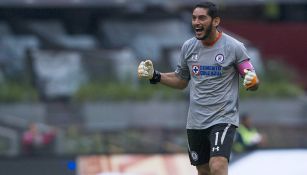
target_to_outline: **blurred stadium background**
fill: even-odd
[[[30,175],[65,175],[74,174],[83,175],[112,174],[163,175],[195,174],[194,168],[189,165],[186,153],[186,141],[185,128],[188,100],[187,90],[180,91],[160,86],[153,87],[146,82],[138,80],[136,74],[137,65],[142,59],[151,58],[158,69],[162,71],[170,71],[175,68],[181,45],[187,39],[193,36],[191,28],[191,9],[197,1],[185,0],[62,0],[0,0],[0,174],[13,175],[25,174]],[[258,92],[248,93],[242,88],[240,105],[242,113],[248,112],[259,130],[267,136],[266,150],[286,150],[301,149],[305,154],[297,154],[306,160],[307,139],[307,78],[306,42],[307,38],[307,2],[303,0],[257,0],[253,1],[235,0],[218,0],[222,16],[222,30],[229,33],[244,42],[261,77],[262,83]],[[27,147],[26,133],[32,125],[42,132],[49,134],[39,146],[39,150],[34,150]],[[250,172],[257,172],[261,166],[256,167]],[[288,156],[292,162],[299,159]]]

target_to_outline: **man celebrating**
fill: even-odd
[[[239,88],[239,75],[244,78],[243,86],[248,90],[257,90],[259,82],[254,69],[246,52],[246,49],[242,43],[230,36],[218,30],[220,19],[216,5],[210,2],[204,2],[195,6],[192,15],[192,25],[196,36],[188,40],[182,46],[180,59],[175,72],[161,73],[154,69],[152,62],[150,60],[142,61],[138,68],[138,74],[139,78],[149,79],[151,84],[155,84],[160,83],[178,89],[185,89],[190,82],[190,101],[186,127],[187,131],[189,156],[192,165],[196,166],[199,175],[228,175],[228,165],[231,149],[236,128],[239,124],[238,98]]]

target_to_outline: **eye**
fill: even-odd
[[[207,16],[199,16],[199,20],[204,21],[207,19]]]

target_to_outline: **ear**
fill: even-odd
[[[213,26],[215,27],[219,26],[220,22],[220,17],[215,17],[213,20]]]

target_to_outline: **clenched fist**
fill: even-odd
[[[259,81],[255,72],[245,69],[244,72],[245,74],[243,84],[246,89],[248,89],[258,84]]]
[[[152,79],[154,74],[154,69],[153,64],[151,60],[145,60],[147,61],[143,61],[139,64],[138,69],[138,76],[141,80],[143,78],[146,79]]]

